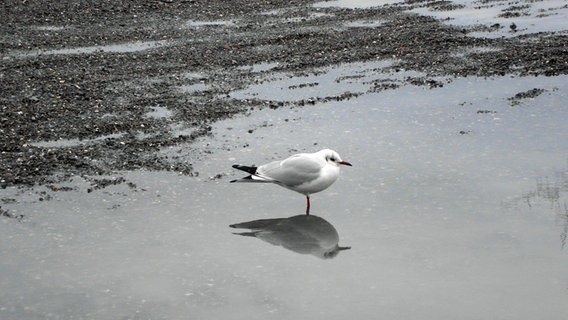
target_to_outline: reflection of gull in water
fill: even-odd
[[[302,254],[311,254],[323,259],[333,258],[342,250],[350,249],[350,247],[342,247],[338,246],[339,238],[337,230],[327,221],[320,217],[312,215],[299,215],[286,218],[263,219],[229,225],[233,228],[250,229],[250,232],[234,233],[238,235],[255,237],[274,245],[283,247],[292,251]]]

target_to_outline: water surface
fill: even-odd
[[[24,214],[24,220],[1,219],[0,253],[11,258],[0,263],[2,319],[37,318],[52,313],[64,318],[162,318],[343,319],[354,314],[361,318],[435,319],[532,318],[561,319],[567,312],[566,234],[568,119],[566,77],[502,77],[490,78],[441,79],[442,87],[403,85],[395,89],[366,94],[343,101],[330,101],[299,109],[269,109],[215,124],[213,139],[203,138],[192,147],[208,151],[196,157],[189,146],[165,149],[164,156],[186,157],[201,174],[193,178],[170,173],[134,172],[120,173],[127,181],[99,189],[103,178],[113,181],[118,177],[75,178],[68,185],[74,191],[52,192],[46,187],[30,190],[2,189],[2,199],[23,199],[5,206],[14,214]],[[312,213],[328,222],[337,232],[337,244],[350,248],[328,260],[314,254],[301,254],[269,241],[234,235],[231,224],[262,219],[283,219],[303,214],[305,197],[274,185],[228,184],[241,174],[231,168],[232,163],[258,164],[298,152],[318,150],[325,147],[332,147],[355,166],[343,169],[340,178],[330,189],[312,196]],[[523,99],[513,107],[510,97],[536,87],[545,90],[537,97]],[[345,65],[341,73],[327,72],[333,78],[359,74],[365,65]],[[383,78],[390,74],[378,72],[366,76],[359,88],[365,88],[372,77]],[[289,87],[275,80],[274,88]]]

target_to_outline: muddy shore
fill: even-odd
[[[103,0],[24,1],[6,0],[0,7],[0,93],[0,186],[54,185],[75,175],[105,175],[120,170],[148,169],[173,171],[196,176],[191,163],[181,160],[173,161],[162,156],[160,150],[210,134],[211,123],[241,113],[269,107],[310,106],[306,101],[286,102],[232,98],[227,94],[255,82],[257,73],[249,66],[265,63],[276,64],[268,72],[307,73],[319,67],[349,62],[389,59],[397,61],[393,69],[422,71],[429,76],[422,78],[408,78],[414,85],[436,86],[435,76],[499,75],[548,76],[568,73],[568,36],[555,33],[538,33],[515,36],[515,8],[505,12],[512,23],[505,25],[496,23],[490,26],[454,27],[431,18],[410,13],[408,9],[426,6],[437,9],[452,10],[452,2],[411,0],[400,4],[364,9],[349,9],[310,6],[317,1],[264,1],[250,0],[228,1],[111,1]],[[484,38],[469,36],[475,31],[507,30],[514,36],[503,38]],[[369,27],[346,27],[350,22],[381,21],[380,25]],[[499,50],[466,51],[475,47],[494,48]],[[160,112],[169,112],[170,116],[160,116]],[[376,90],[389,90],[379,85]]]

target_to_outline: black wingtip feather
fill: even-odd
[[[244,171],[252,175],[256,173],[257,167],[255,166],[247,166],[235,164],[235,165],[232,166],[233,168]]]

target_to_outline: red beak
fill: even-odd
[[[340,162],[338,163],[342,165],[353,166],[348,162],[344,161],[340,161],[342,162]]]

